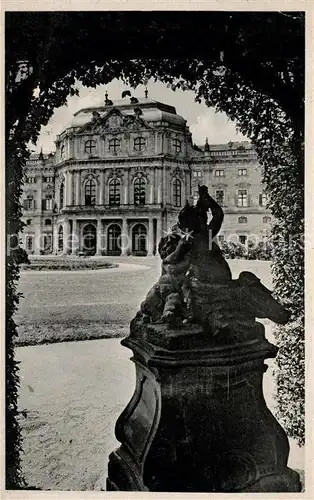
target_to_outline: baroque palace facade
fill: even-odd
[[[118,255],[122,254],[151,255],[156,254],[159,239],[175,222],[179,212],[186,202],[196,201],[198,184],[207,184],[210,192],[224,208],[225,219],[218,239],[236,238],[245,244],[250,236],[266,238],[271,219],[261,181],[261,169],[255,152],[248,141],[221,145],[209,145],[207,139],[203,147],[195,146],[185,119],[177,114],[175,108],[146,97],[139,99],[132,97],[113,102],[107,96],[103,106],[83,109],[75,113],[71,125],[56,137],[56,153],[31,155],[26,166],[22,199],[23,207],[23,220],[26,224],[22,237],[22,245],[30,254],[61,254]]]

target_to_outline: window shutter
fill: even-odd
[[[235,206],[238,207],[238,196],[236,193],[235,198]]]
[[[27,200],[23,200],[23,206],[24,210],[27,210],[28,208],[28,201]]]
[[[250,207],[251,203],[251,199],[250,194],[247,194],[247,206]]]
[[[262,194],[259,194],[259,204],[261,207],[263,202],[262,198]]]
[[[36,200],[33,200],[33,209],[36,210]]]

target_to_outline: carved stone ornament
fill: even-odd
[[[115,169],[110,169],[108,172],[108,178],[109,180],[114,179],[118,179],[122,180],[124,176],[124,174],[123,169],[117,168]]]
[[[131,181],[133,182],[136,178],[144,178],[147,184],[149,183],[149,177],[148,172],[141,167],[135,167],[134,171],[131,177]]]
[[[95,180],[98,185],[99,183],[99,174],[96,174],[94,170],[90,169],[83,171],[82,172],[82,179],[85,183],[88,180]]]
[[[184,170],[178,166],[172,171],[172,175],[173,179],[175,177],[179,177],[180,179],[184,179]]]
[[[136,114],[132,115],[127,115],[123,113],[117,108],[113,108],[105,115],[97,119],[98,120],[93,120],[81,128],[78,133],[82,134],[85,133],[92,133],[96,135],[106,135],[110,133],[114,135],[120,132],[127,131],[139,130],[144,128],[147,129],[152,129],[142,117]]]

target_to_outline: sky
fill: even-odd
[[[234,123],[230,121],[224,113],[216,113],[213,108],[209,108],[204,104],[195,103],[195,93],[192,91],[173,91],[164,84],[160,82],[155,82],[151,80],[147,83],[148,97],[176,107],[177,113],[185,118],[192,134],[192,139],[195,144],[199,145],[203,145],[207,136],[210,144],[214,144],[234,142],[248,139],[239,133],[238,134]],[[113,101],[121,99],[121,93],[125,90],[130,90],[132,95],[136,97],[144,97],[145,86],[141,85],[135,89],[129,88],[121,81],[116,79],[106,85],[100,85],[95,88],[88,88],[78,83],[79,96],[69,96],[66,105],[56,109],[54,114],[47,125],[41,129],[41,132],[36,146],[30,145],[32,151],[38,152],[42,149],[45,154],[55,150],[55,146],[54,141],[57,135],[61,133],[70,124],[74,114],[78,110],[86,107],[104,105],[106,90],[110,99]]]

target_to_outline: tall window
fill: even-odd
[[[63,249],[63,229],[62,224],[59,228],[58,233],[58,247],[59,251],[62,251]]]
[[[202,177],[202,171],[198,170],[196,171],[194,171],[193,174],[194,177]]]
[[[147,232],[146,227],[142,224],[136,224],[133,229],[132,232],[132,251],[135,253],[139,252],[140,253],[144,253],[147,251],[146,244],[147,236]]]
[[[84,149],[87,154],[93,154],[95,152],[96,148],[96,142],[93,140],[87,140],[85,143],[85,147]]]
[[[181,207],[181,182],[180,180],[176,178],[173,182],[173,200],[174,206],[179,207]]]
[[[33,236],[26,236],[26,247],[27,251],[32,251],[33,249]]]
[[[90,179],[86,181],[85,186],[85,205],[88,206],[92,206],[96,204],[96,184],[95,180],[91,179]]]
[[[216,190],[215,195],[215,196],[217,203],[219,203],[222,207],[224,204],[224,191],[222,190]]]
[[[146,146],[146,142],[145,138],[141,137],[136,137],[134,141],[134,150],[137,151],[142,151],[144,150]]]
[[[248,222],[248,221],[247,217],[243,216],[242,216],[238,218],[238,223],[240,223],[244,224]]]
[[[114,152],[112,153],[117,153],[117,152],[120,148],[120,140],[116,138],[112,138],[114,139],[109,140],[109,151]]]
[[[115,178],[109,181],[109,205],[112,206],[119,206],[120,204],[120,191],[121,183],[119,179]]]
[[[238,190],[238,196],[237,200],[238,202],[238,206],[243,207],[247,207],[248,205],[248,197],[247,190],[245,189],[242,189]]]
[[[216,170],[215,171],[215,176],[218,177],[224,177],[224,170],[222,169],[218,169]]]
[[[108,231],[108,249],[107,247],[108,253],[114,252],[115,253],[120,253],[121,251],[121,229],[119,225],[117,224],[113,224],[109,226]]]
[[[45,226],[51,226],[51,219],[45,219]]]
[[[267,216],[264,216],[262,220],[264,224],[265,223],[270,223],[271,221],[271,217]]]
[[[61,183],[60,188],[60,208],[63,208],[64,204],[64,183]]]
[[[260,206],[261,206],[265,207],[267,204],[267,194],[264,192],[259,195],[259,202]]]
[[[178,139],[174,139],[173,142],[173,147],[176,153],[182,152],[181,151],[181,141]]]
[[[65,145],[63,144],[60,149],[60,156],[61,160],[64,159],[65,153]]]
[[[134,205],[145,205],[146,201],[146,182],[144,178],[143,177],[139,177],[135,179],[134,184]]]
[[[52,205],[53,201],[52,199],[52,195],[46,195],[45,199],[43,200],[42,201],[42,209],[45,210],[52,210]]]

